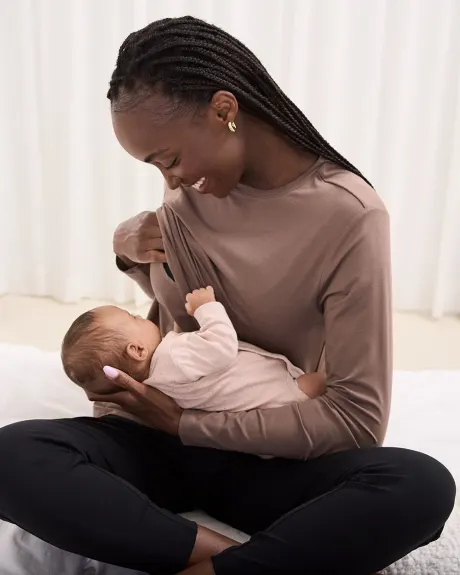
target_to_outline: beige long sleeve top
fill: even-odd
[[[266,191],[240,185],[224,200],[203,196],[192,189],[167,190],[162,208],[158,212],[169,265],[175,281],[170,278],[162,264],[132,268],[127,273],[141,285],[154,300],[150,316],[159,322],[164,332],[172,329],[172,318],[186,331],[195,331],[198,325],[185,313],[184,302],[187,291],[208,285],[213,285],[218,300],[223,303],[240,339],[272,352],[281,354],[307,373],[325,367],[328,389],[324,396],[306,402],[272,409],[259,409],[238,413],[211,413],[191,410],[183,412],[179,434],[184,444],[303,459],[354,447],[380,444],[384,437],[389,416],[392,370],[392,343],[390,250],[388,213],[376,192],[361,178],[321,158],[309,171],[282,188]],[[106,407],[95,414],[107,413]]]
[[[260,407],[271,408],[304,401],[310,399],[300,390],[296,380],[303,374],[302,370],[294,366],[283,356],[272,354],[244,342],[239,342],[234,328],[222,304],[218,302],[210,302],[197,309],[194,316],[200,327],[199,331],[181,333],[169,332],[162,341],[152,357],[149,376],[144,382],[175,399],[179,406],[185,409],[200,409],[206,411],[246,411]]]

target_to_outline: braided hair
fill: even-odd
[[[222,90],[230,91],[237,99],[241,109],[274,127],[298,148],[311,151],[365,179],[360,172],[325,140],[296,105],[287,97],[253,53],[241,42],[218,27],[190,16],[176,18],[167,18],[153,22],[137,32],[131,33],[121,45],[107,96],[110,100],[115,111],[134,107],[144,98],[150,96],[152,87],[157,87],[176,104],[176,109],[185,106],[189,108],[203,106],[210,103],[215,92]]]

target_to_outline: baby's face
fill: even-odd
[[[139,316],[135,316],[124,310],[115,306],[104,306],[96,309],[96,320],[108,329],[113,330],[126,337],[127,343],[137,346],[142,346],[148,350],[151,356],[161,341],[161,335],[159,329],[154,323]]]

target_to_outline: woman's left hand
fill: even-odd
[[[179,435],[179,425],[181,417],[183,411],[172,398],[153,388],[137,381],[123,372],[110,367],[105,367],[103,376],[121,389],[105,393],[85,390],[89,400],[95,402],[108,402],[116,404],[126,411],[137,417],[146,425],[161,431],[177,436]]]

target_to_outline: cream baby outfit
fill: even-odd
[[[296,381],[304,372],[292,364],[284,356],[270,353],[250,344],[238,341],[237,334],[222,304],[214,301],[203,305],[197,309],[194,316],[200,327],[199,331],[178,334],[174,332],[168,333],[156,350],[152,359],[149,378],[143,382],[158,389],[175,400],[181,408],[209,411],[246,411],[258,408],[271,408],[306,401],[309,397],[299,389]]]

